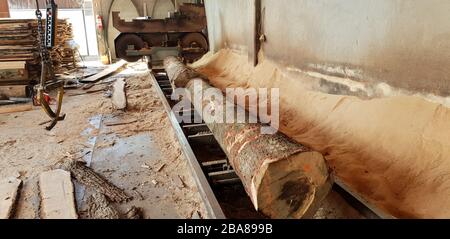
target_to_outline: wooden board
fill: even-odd
[[[26,86],[22,85],[17,86],[17,85],[15,86],[0,86],[0,96],[7,97],[26,98]]]
[[[117,71],[125,65],[127,64],[127,62],[123,60],[120,61],[107,67],[106,69],[95,75],[87,78],[80,81],[82,83],[91,83],[96,82],[112,74]]]
[[[118,79],[113,85],[112,101],[114,108],[118,110],[122,110],[126,109],[127,105],[127,100],[126,96],[125,87],[126,83],[124,79]]]
[[[0,182],[0,219],[7,219],[11,218],[14,212],[16,203],[19,193],[20,188],[22,184],[21,180],[15,178],[11,178]]]
[[[39,184],[41,200],[41,209],[40,213],[42,219],[77,219],[78,217],[75,205],[74,188],[71,180],[71,176],[69,172],[59,169],[51,171],[45,172],[40,174],[39,180]]]
[[[14,61],[12,62],[0,62],[0,70],[11,69],[25,69],[26,62],[24,61]]]
[[[22,112],[29,111],[33,109],[33,106],[30,104],[21,104],[17,105],[12,105],[4,106],[0,106],[0,114],[7,114],[11,113]]]

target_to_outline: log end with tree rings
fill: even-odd
[[[319,204],[327,195],[331,189],[333,182],[328,170],[325,160],[321,154],[317,152],[312,151],[310,152],[304,152],[293,155],[288,158],[263,165],[265,172],[260,180],[259,189],[256,190],[256,203],[254,203],[260,211],[271,218],[290,218],[295,219],[312,217],[318,208]],[[252,186],[258,184],[252,182]]]

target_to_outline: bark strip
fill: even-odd
[[[76,180],[85,185],[90,187],[94,190],[100,193],[105,195],[110,201],[115,202],[125,202],[131,200],[131,197],[126,194],[123,190],[112,184],[92,169],[86,166],[85,163],[71,160],[67,160],[60,166],[65,170],[70,171],[72,175]]]

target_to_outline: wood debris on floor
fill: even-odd
[[[93,218],[97,219],[176,218],[191,218],[193,210],[201,216],[206,215],[206,211],[163,107],[160,100],[154,91],[145,62],[126,65],[122,62],[86,79],[86,83],[79,83],[67,89],[63,105],[67,118],[56,126],[52,132],[46,132],[39,123],[45,124],[48,120],[44,114],[38,110],[5,113],[0,115],[0,149],[4,160],[0,160],[0,178],[6,178],[18,171],[18,179],[24,182],[14,209],[8,217],[21,218]],[[113,86],[116,82],[121,83],[123,88],[122,100],[126,99],[127,104],[120,110],[113,106]],[[73,73],[87,75],[91,68],[86,68]],[[56,200],[63,202],[58,205],[53,205]]]

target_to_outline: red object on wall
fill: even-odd
[[[103,17],[101,15],[97,15],[96,20],[96,24],[99,31],[102,31],[103,29]]]

